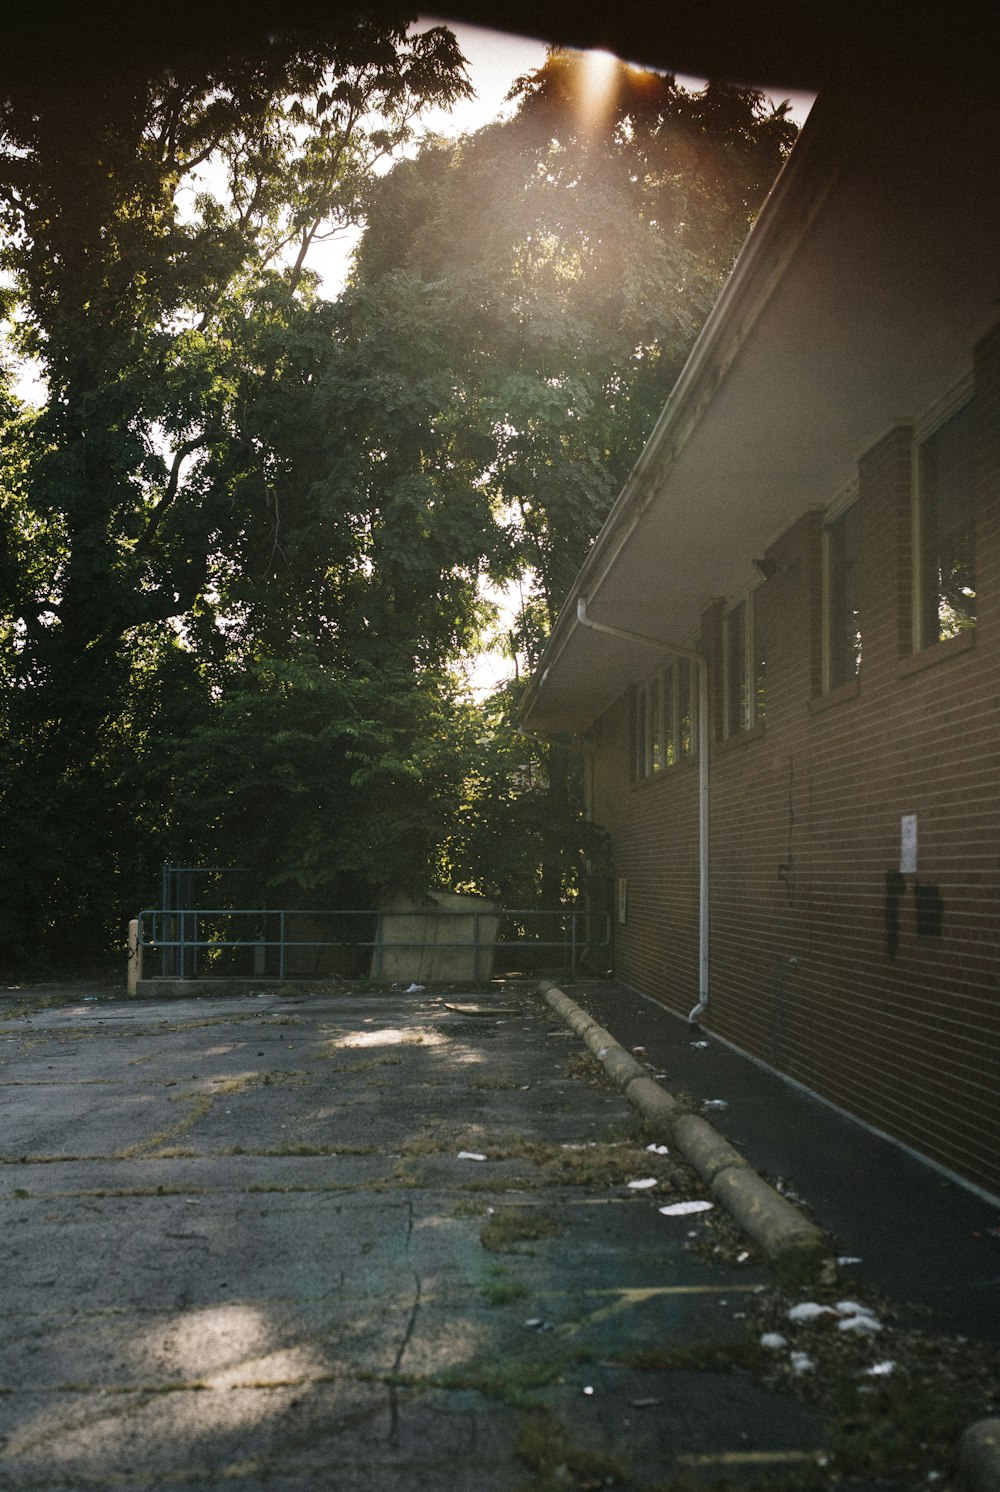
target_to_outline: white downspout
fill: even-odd
[[[687,1017],[693,1026],[709,1005],[709,819],[710,797],[709,760],[709,699],[707,658],[695,650],[665,642],[659,639],[596,621],[587,614],[587,598],[581,595],[577,600],[577,620],[583,626],[617,638],[653,648],[667,656],[686,658],[694,662],[698,669],[699,814],[698,842],[699,864],[699,998]]]

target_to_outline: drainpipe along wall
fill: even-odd
[[[709,813],[710,807],[708,689],[708,669],[706,657],[695,650],[597,621],[587,614],[587,597],[582,596],[577,598],[577,620],[580,625],[608,635],[654,649],[665,656],[691,659],[698,669],[699,808],[698,817],[699,894],[699,981],[698,1002],[688,1014],[689,1023],[695,1024],[708,1007],[709,1001]]]

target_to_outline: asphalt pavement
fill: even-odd
[[[338,1492],[548,1492],[556,1488],[827,1487],[828,1426],[795,1390],[793,1365],[767,1378],[747,1367],[773,1277],[684,1162],[656,1148],[595,1060],[530,989],[473,994],[309,992],[292,988],[229,1000],[73,1000],[0,1017],[0,1280],[0,1489],[219,1488]],[[858,1232],[820,1164],[809,1168],[781,1149],[780,1095],[767,1096],[726,1048],[694,1046],[688,1029],[617,987],[593,984],[574,991],[624,1043],[638,1046],[663,1081],[728,1105],[707,1110],[757,1164],[794,1181],[874,1279],[893,1281],[892,1248]],[[947,1209],[955,1235],[995,1220],[988,1207],[948,1188],[968,1215]],[[953,1270],[941,1298],[957,1322],[977,1281]],[[839,1168],[861,1164],[846,1136],[827,1152]],[[858,1366],[875,1361],[881,1344],[847,1339]],[[851,1489],[907,1486],[873,1477]]]
[[[861,1277],[893,1297],[926,1307],[928,1326],[1000,1343],[1000,1208],[904,1149],[733,1050],[705,1028],[696,1029],[657,1002],[615,981],[594,981],[560,985],[627,1048],[644,1047],[643,1056],[667,1091],[689,1095],[710,1114],[712,1124],[756,1169],[806,1201],[817,1221],[838,1239],[840,1255],[859,1261],[842,1269],[844,1278]]]

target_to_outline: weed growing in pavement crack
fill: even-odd
[[[494,1253],[514,1253],[525,1252],[518,1245],[556,1236],[562,1231],[561,1225],[545,1214],[516,1207],[501,1206],[488,1216],[480,1231],[480,1241],[483,1247]]]
[[[482,1287],[482,1294],[487,1303],[492,1306],[503,1306],[522,1300],[530,1294],[529,1289],[522,1282],[511,1277],[510,1271],[502,1265],[496,1265],[491,1267],[487,1278]]]
[[[555,1415],[545,1409],[537,1408],[517,1439],[516,1454],[532,1475],[531,1492],[561,1492],[567,1488],[596,1488],[625,1484],[630,1472],[630,1460],[625,1456],[583,1448],[573,1443],[565,1428]]]

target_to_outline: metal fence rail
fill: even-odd
[[[169,905],[139,913],[137,940],[146,967],[151,956],[158,962],[160,977],[190,978],[250,976],[280,978],[369,972],[376,980],[401,966],[400,958],[420,952],[444,965],[451,951],[455,969],[462,966],[460,954],[468,954],[468,971],[456,977],[489,979],[497,951],[557,953],[572,977],[584,951],[611,947],[611,915],[569,906],[553,911],[497,909],[328,910],[176,907]],[[413,937],[399,935],[408,920],[413,922]],[[440,936],[446,928],[456,936]]]

